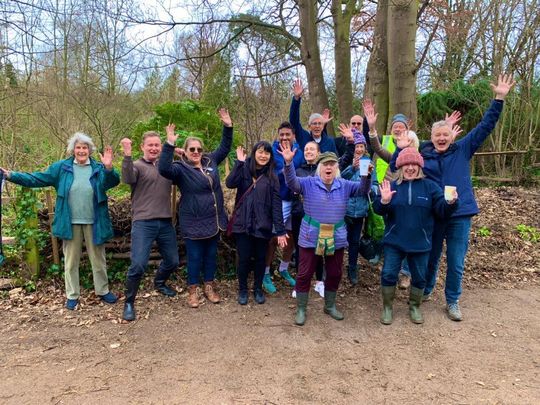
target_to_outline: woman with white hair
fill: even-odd
[[[90,157],[96,147],[90,137],[82,133],[75,133],[68,142],[67,153],[71,156],[66,159],[55,162],[44,171],[29,173],[12,171],[0,168],[9,181],[27,187],[35,188],[53,186],[57,193],[54,218],[52,226],[53,235],[63,240],[64,265],[65,269],[65,283],[67,300],[65,305],[68,310],[75,310],[80,297],[79,274],[79,263],[84,239],[92,269],[95,293],[104,302],[111,304],[117,302],[117,297],[109,291],[104,243],[114,235],[109,215],[106,191],[120,183],[119,173],[112,167],[113,154],[111,146],[106,147],[103,154],[99,154],[101,163]]]
[[[341,280],[344,249],[347,245],[347,232],[345,223],[343,219],[345,215],[349,198],[355,196],[366,195],[369,190],[371,182],[370,174],[355,182],[341,179],[338,158],[335,153],[329,152],[320,154],[317,161],[316,175],[312,177],[297,178],[292,162],[296,150],[291,150],[289,145],[284,145],[280,151],[286,163],[284,172],[287,185],[292,191],[303,195],[303,199],[305,215],[302,221],[299,240],[300,254],[300,260],[296,283],[297,301],[297,310],[295,323],[302,326],[305,322],[307,304],[311,279],[319,263],[324,260],[326,272],[324,295],[325,303],[323,311],[337,321],[345,318],[335,305],[337,291]]]

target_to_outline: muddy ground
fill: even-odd
[[[202,299],[200,309],[187,308],[184,281],[174,283],[180,295],[169,300],[151,291],[149,277],[137,303],[138,321],[128,324],[120,322],[123,302],[110,306],[98,302],[92,292],[84,291],[78,311],[70,312],[63,308],[63,291],[60,283],[42,283],[32,295],[13,289],[0,300],[0,404],[122,404],[126,403],[177,404],[355,404],[359,403],[516,404],[540,404],[540,244],[527,239],[515,229],[520,223],[539,229],[540,200],[538,191],[505,188],[480,190],[478,194],[483,213],[475,218],[461,304],[465,321],[452,323],[444,313],[444,265],[434,300],[423,305],[426,323],[414,326],[408,319],[405,291],[400,291],[395,304],[395,321],[390,327],[379,324],[380,304],[378,281],[380,266],[369,266],[363,261],[360,286],[352,287],[344,281],[337,304],[347,317],[343,322],[334,321],[322,312],[323,301],[315,292],[311,294],[307,324],[303,327],[293,326],[294,304],[289,288],[278,281],[279,292],[262,305],[238,306],[234,281],[221,282],[222,304],[212,305]]]

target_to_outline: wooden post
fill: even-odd
[[[171,201],[172,217],[172,221],[175,226],[177,222],[177,206],[176,202],[177,198],[177,187],[174,185],[172,185]]]
[[[54,218],[54,207],[52,199],[52,195],[50,189],[46,189],[46,200],[48,212],[49,224],[51,236],[52,249],[53,253],[53,263],[60,266],[59,248],[58,243],[58,239],[53,235],[52,230],[52,225]]]

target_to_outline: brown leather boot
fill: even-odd
[[[220,297],[215,290],[215,283],[213,282],[205,282],[204,289],[204,293],[207,299],[211,302],[215,304],[220,302]]]
[[[199,306],[199,302],[198,293],[197,291],[198,285],[190,285],[189,287],[188,304],[191,308],[196,308]]]

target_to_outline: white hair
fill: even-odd
[[[315,172],[318,177],[322,177],[320,176],[323,165],[322,163],[318,163],[316,170],[316,172]],[[339,178],[341,177],[341,173],[339,167],[339,165],[337,161],[335,161],[336,169],[336,174],[335,178]]]
[[[438,128],[444,127],[448,127],[451,131],[451,128],[449,124],[444,120],[443,120],[435,122],[432,126],[431,133],[432,134]]]
[[[320,114],[318,113],[314,113],[312,114],[311,114],[308,120],[308,125],[312,125],[310,124],[316,119],[321,119],[324,117]]]
[[[71,155],[74,153],[75,145],[78,143],[82,143],[88,145],[89,150],[89,154],[92,154],[96,148],[91,138],[87,135],[81,132],[77,132],[68,140],[67,151],[68,154]]]
[[[410,130],[408,132],[408,138],[411,142],[410,146],[416,148],[414,149],[419,149],[419,140],[417,135],[414,131]]]

